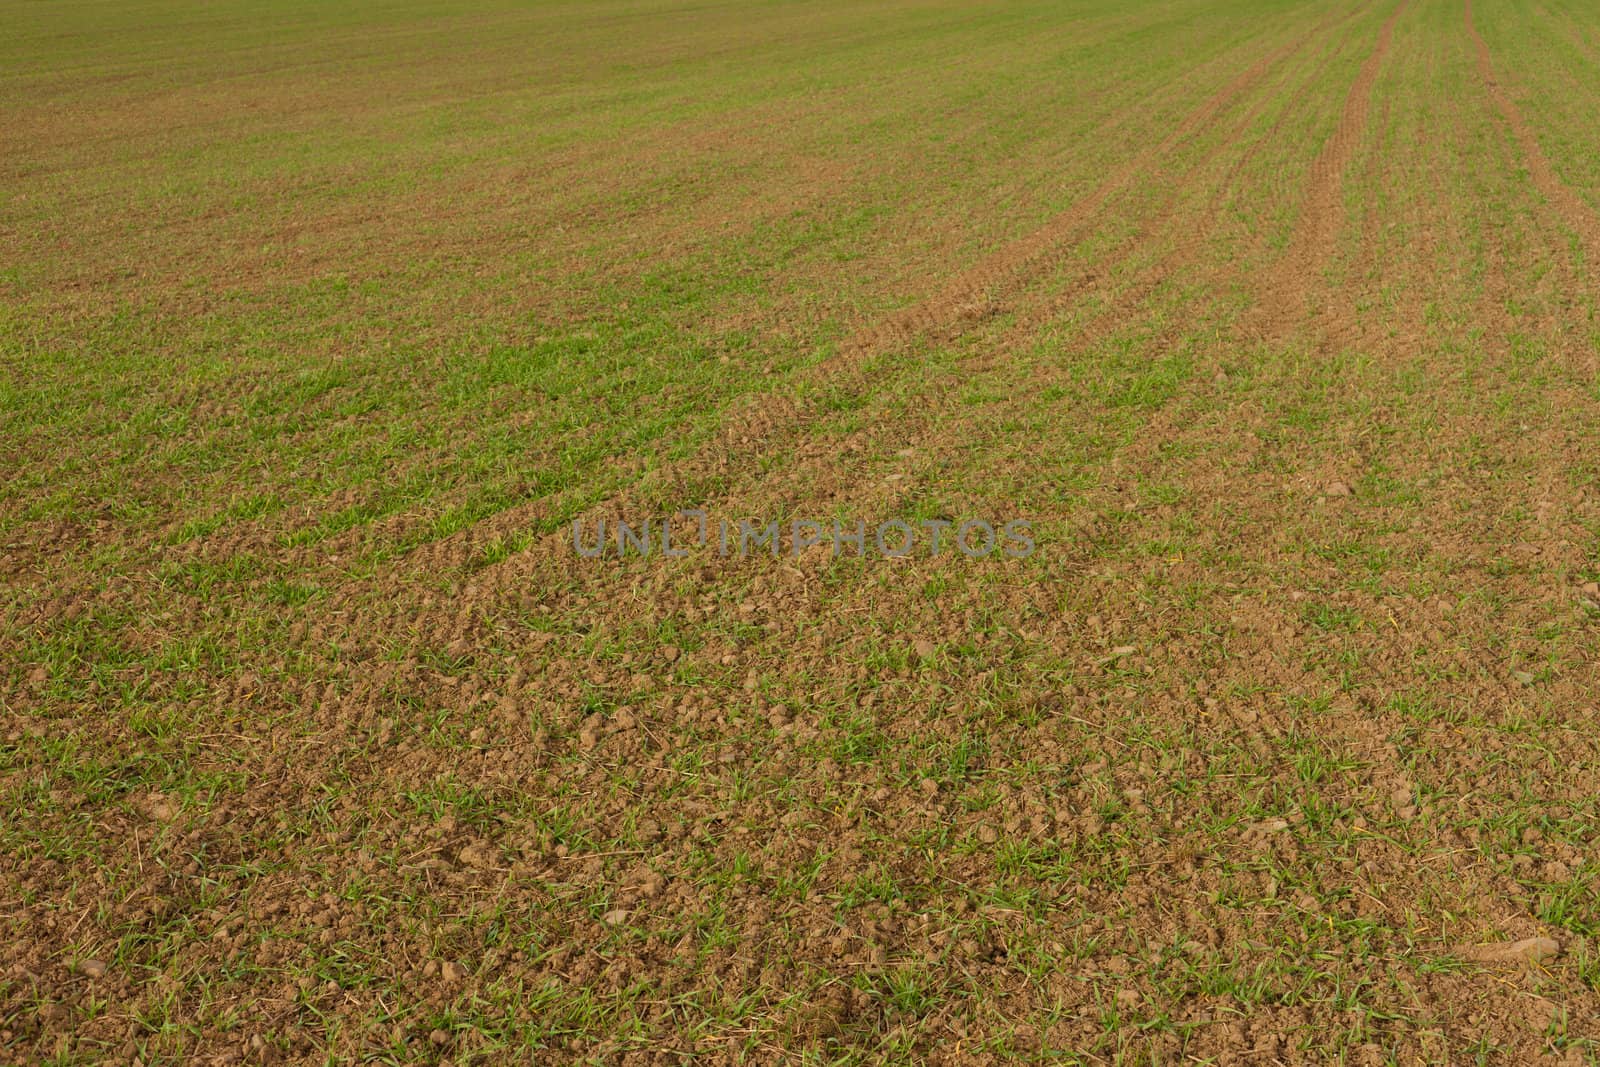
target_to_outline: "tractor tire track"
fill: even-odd
[[[1600,263],[1600,219],[1592,207],[1556,174],[1538,140],[1495,72],[1491,55],[1473,20],[1471,0],[1464,0],[1464,23],[1475,50],[1478,71],[1488,93],[1519,146],[1525,167],[1534,186],[1557,211],[1567,226],[1577,234],[1589,264]]]
[[[1280,271],[1276,271],[1263,300],[1264,323],[1261,330],[1267,337],[1282,338],[1304,323],[1308,316],[1321,313],[1311,302],[1312,294],[1323,288],[1320,275],[1337,250],[1337,239],[1342,225],[1344,173],[1366,132],[1374,85],[1389,52],[1394,25],[1407,6],[1407,0],[1401,0],[1380,28],[1374,47],[1361,66],[1347,94],[1338,124],[1312,163],[1298,221]]]
[[[1448,872],[1445,877],[1461,889],[1493,930],[1534,934],[1542,932],[1527,911],[1526,896],[1514,882],[1475,853],[1441,850],[1431,857]],[[1401,728],[1394,715],[1383,712],[1377,700],[1365,695],[1343,711],[1353,732],[1344,747],[1370,765],[1376,795],[1385,798],[1415,791],[1414,775],[1401,764],[1389,739]],[[1218,701],[1212,711],[1230,722],[1237,738],[1264,764],[1279,764],[1285,760],[1283,745],[1301,726],[1279,701],[1257,700],[1242,704],[1232,701]],[[1123,455],[1127,466],[1134,471],[1149,470],[1161,463],[1159,450],[1192,437],[1214,441],[1215,428],[1195,419],[1183,403],[1169,403],[1158,410]],[[1370,107],[1370,88],[1380,66],[1370,58],[1357,85],[1369,94],[1345,113],[1361,117],[1361,126]],[[1254,485],[1244,491],[1254,513],[1270,513],[1272,489]],[[1275,613],[1270,605],[1261,605],[1262,613],[1279,615],[1273,622],[1277,631],[1293,627],[1295,613]],[[1192,377],[1197,393],[1209,392],[1209,365],[1201,364]],[[1388,818],[1385,803],[1363,805],[1369,818],[1377,826]],[[1344,155],[1360,140],[1359,132],[1348,132],[1341,140]],[[1380,38],[1380,51],[1387,51],[1387,31]],[[1268,653],[1267,645],[1251,648],[1253,654]],[[1381,852],[1384,839],[1377,837],[1371,846]],[[1332,179],[1338,172],[1323,168],[1323,177]],[[1164,338],[1153,345],[1159,351],[1170,338]],[[1206,217],[1217,209],[1214,201]],[[1241,429],[1253,424],[1240,421]]]

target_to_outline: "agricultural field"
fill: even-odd
[[[0,2],[0,1063],[1181,1064],[1600,1063],[1600,12],[1589,0],[481,0]]]

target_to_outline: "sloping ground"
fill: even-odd
[[[9,1062],[1505,1062],[1600,1059],[1597,634],[1600,617],[1600,163],[1592,144],[1600,18],[1571,0],[1050,3],[491,4],[468,11],[410,1],[370,6],[3,6],[0,319],[0,582],[0,1057]],[[875,551],[878,525],[1028,520],[1031,555]],[[681,557],[578,553],[572,537],[703,509],[712,537]],[[791,550],[792,520],[865,525],[865,551]],[[717,551],[716,523],[781,523],[781,553]]]

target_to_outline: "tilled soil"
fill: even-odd
[[[81,113],[45,20],[6,95],[22,109],[5,231],[22,237],[7,291],[3,622],[0,1043],[6,1062],[1412,1063],[1590,1061],[1600,1056],[1595,628],[1600,615],[1598,164],[1572,118],[1594,97],[1600,22],[1576,4],[1261,2],[960,11],[918,2],[699,14],[660,4],[341,23],[270,50],[237,26],[246,74],[174,53],[168,85],[148,57],[201,29],[154,31],[120,65],[92,52],[116,105]],[[702,510],[713,534],[682,556],[576,552],[574,534]],[[922,522],[1029,522],[1031,555],[931,553]],[[791,547],[793,520],[865,525],[864,551]],[[718,523],[780,523],[780,551],[719,552]],[[104,192],[158,150],[170,188],[140,187],[125,219]],[[341,41],[385,98],[343,91],[318,64]],[[909,557],[883,558],[872,531],[897,520],[920,532]],[[206,177],[252,155],[262,172]]]

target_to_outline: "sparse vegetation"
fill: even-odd
[[[1600,20],[1577,0],[1081,0],[993,5],[539,0],[530,4],[37,4],[0,0],[0,454],[0,1060],[9,1063],[1526,1063],[1600,1060],[1596,663],[1600,592],[1600,158],[1592,146]],[[1030,520],[1038,550],[1026,558],[806,553],[582,558],[570,523],[697,509],[732,520]]]

